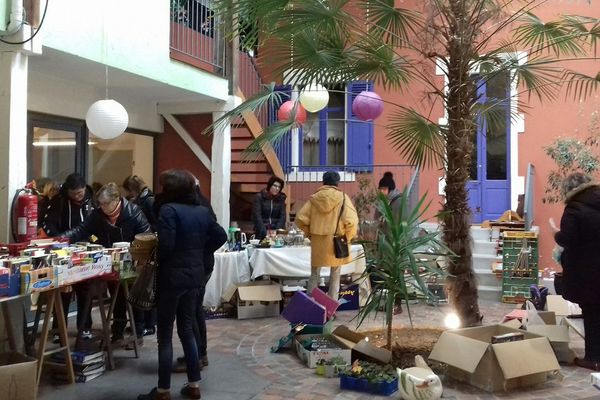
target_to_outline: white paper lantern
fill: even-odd
[[[311,84],[303,90],[299,97],[299,101],[307,111],[312,112],[317,112],[321,110],[326,107],[329,101],[329,94],[326,88],[319,84]]]
[[[117,137],[125,131],[128,125],[128,113],[122,105],[116,101],[111,99],[97,101],[91,105],[86,114],[86,123],[90,131],[97,137],[101,139],[112,139]]]

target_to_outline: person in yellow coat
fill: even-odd
[[[296,225],[311,239],[311,275],[308,285],[309,294],[317,285],[322,267],[331,267],[328,295],[337,300],[340,286],[340,266],[352,261],[351,253],[347,258],[336,258],[333,246],[333,234],[345,235],[349,244],[356,234],[359,220],[356,210],[349,196],[337,187],[341,177],[336,171],[328,171],[323,176],[323,184],[310,198],[303,206],[298,213],[295,220]]]

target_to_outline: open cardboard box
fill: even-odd
[[[316,368],[318,362],[330,360],[335,357],[341,357],[347,365],[351,363],[352,350],[338,340],[335,336],[331,335],[311,334],[313,335],[296,335],[294,338],[294,347],[299,358],[306,363],[309,368]],[[322,348],[314,350],[306,349],[303,345],[303,343],[314,338],[324,338],[335,343],[340,348]]]
[[[569,317],[581,315],[582,311],[578,304],[566,300],[560,295],[548,295],[546,309],[555,313],[556,317],[556,323],[560,325],[565,325],[571,328],[576,333],[583,338],[585,338],[585,334],[583,322],[583,318],[571,318]]]
[[[538,335],[545,336],[549,339],[550,343],[559,362],[572,363],[575,358],[575,354],[573,350],[569,348],[569,328],[565,325],[557,325],[557,319],[554,312],[550,311],[538,311],[538,314],[545,323],[545,325],[535,324],[527,324],[527,331]]]
[[[492,325],[479,327],[450,330],[443,332],[428,358],[448,364],[447,375],[453,378],[470,384],[488,392],[511,389],[539,384],[546,381],[550,373],[560,370],[557,359],[547,338],[533,333],[519,330],[500,325]],[[524,340],[492,344],[492,336],[514,332],[524,332]]]
[[[359,359],[387,364],[391,362],[392,354],[389,350],[375,346],[366,339],[366,335],[352,330],[344,325],[340,325],[333,330],[332,335],[340,342],[352,350],[352,359]]]
[[[281,289],[280,285],[266,280],[261,281],[257,281],[230,285],[226,291],[222,295],[224,301],[231,302],[237,307],[237,311],[238,319],[269,317],[279,316],[281,296]]]
[[[36,380],[37,374],[37,360],[17,352],[0,353],[0,392],[2,395],[0,398],[14,400],[35,400],[37,396],[37,384]]]

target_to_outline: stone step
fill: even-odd
[[[490,241],[486,239],[487,240],[474,240],[473,243],[473,253],[478,254],[486,254],[495,255],[496,253],[496,249],[498,245],[496,241],[494,241],[490,242]]]
[[[497,301],[495,302],[501,301],[501,287],[478,285],[478,290],[479,300]]]
[[[473,253],[473,268],[477,270],[491,270],[491,266],[492,262],[497,261],[495,260],[501,261],[503,257],[492,254],[485,254]]]
[[[496,276],[496,274],[489,269],[475,269],[474,271],[477,277],[478,281],[478,285],[485,286],[492,286],[502,288],[502,279]]]

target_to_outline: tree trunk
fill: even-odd
[[[475,100],[475,85],[470,75],[470,63],[473,53],[473,42],[474,34],[472,25],[468,21],[468,11],[464,1],[452,0],[449,4],[455,19],[450,24],[451,36],[448,43],[448,128],[446,146],[447,157],[446,192],[445,215],[443,219],[443,238],[446,244],[457,255],[449,264],[448,272],[451,276],[448,279],[449,299],[460,319],[462,326],[473,326],[481,324],[481,317],[478,305],[477,283],[472,264],[470,225],[471,212],[468,205],[467,185],[473,148],[473,140],[476,130],[476,123],[470,110]]]

